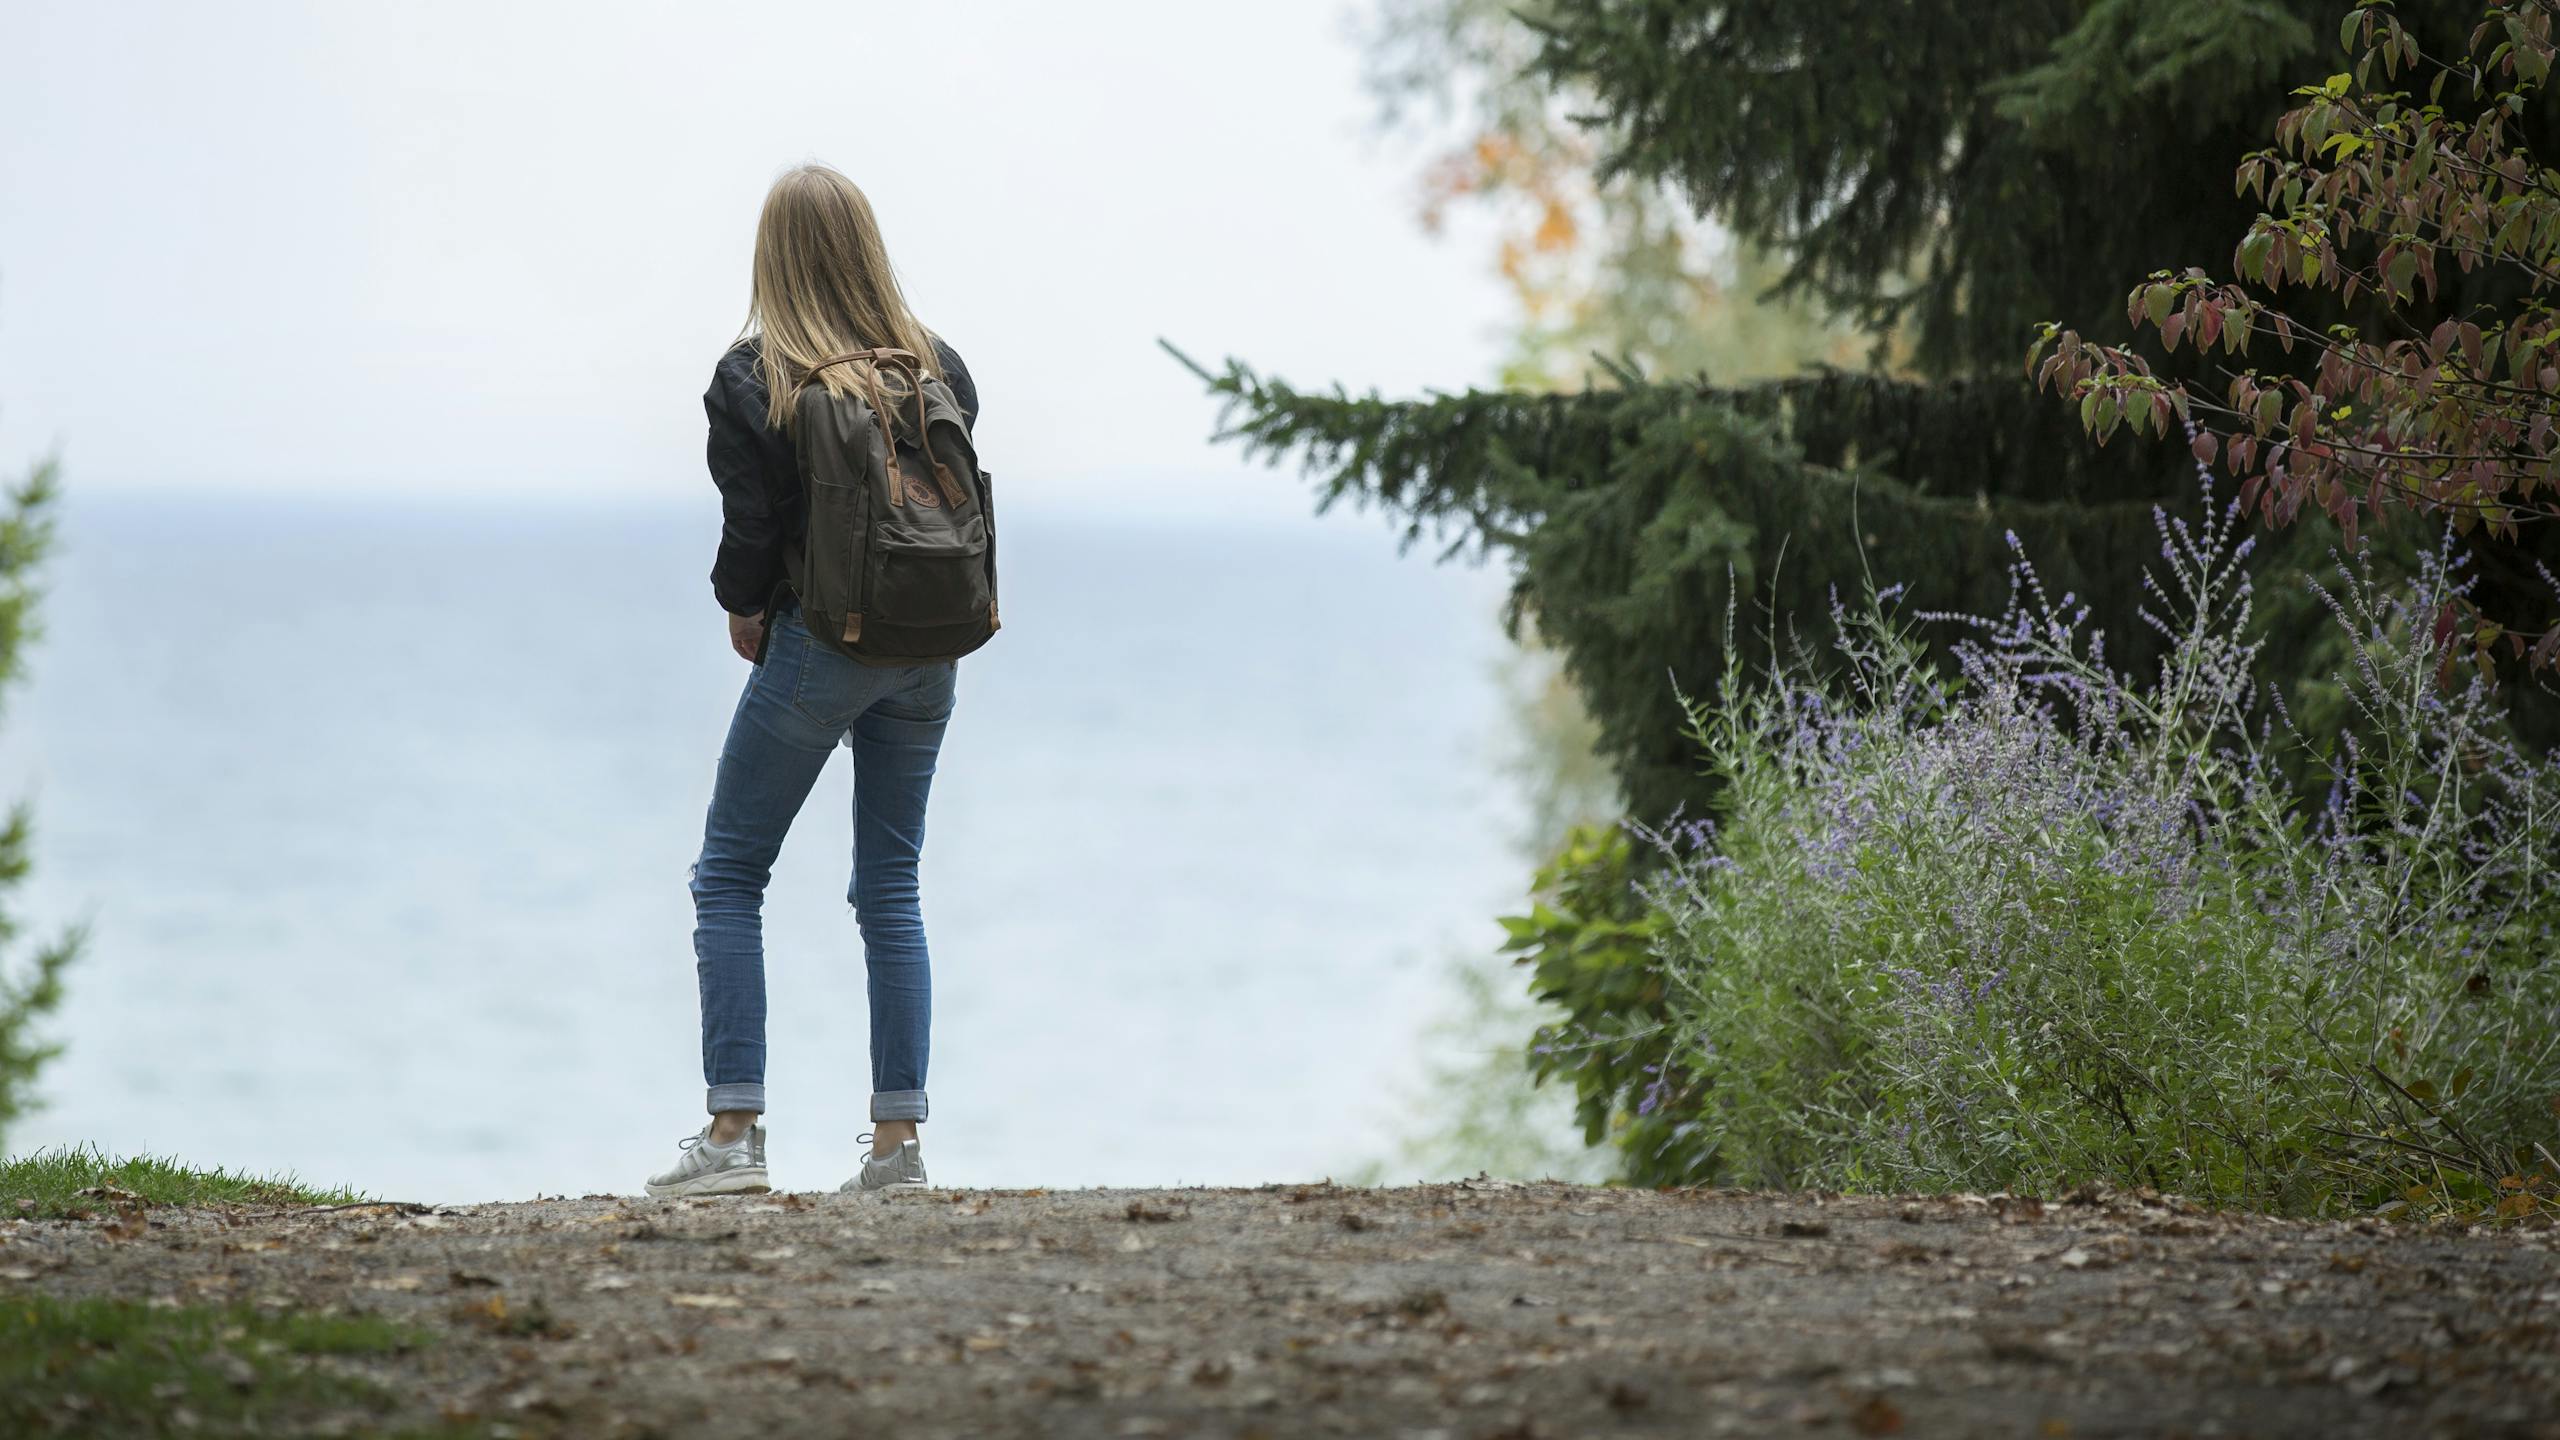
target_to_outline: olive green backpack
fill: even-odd
[[[912,352],[881,348],[831,356],[801,383],[792,427],[806,498],[806,528],[800,545],[785,547],[786,570],[810,634],[819,644],[865,664],[892,667],[952,660],[982,647],[999,627],[989,478],[978,466],[965,415],[944,381],[924,373]],[[818,382],[819,372],[849,362],[864,363],[857,395],[837,395]],[[899,393],[882,384],[882,371],[898,371],[906,387]]]

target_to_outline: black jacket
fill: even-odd
[[[768,392],[760,374],[754,341],[743,341],[722,355],[704,399],[709,425],[706,460],[723,500],[723,531],[711,578],[716,600],[732,614],[758,615],[774,603],[784,585],[784,547],[798,542],[805,524],[803,494],[792,439],[767,424]],[[972,428],[978,413],[978,397],[961,356],[937,338],[934,343],[942,370]]]

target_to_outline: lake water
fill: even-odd
[[[94,934],[50,1032],[68,1043],[10,1148],[70,1142],[299,1175],[423,1202],[634,1190],[701,1121],[690,904],[684,887],[724,725],[743,678],[704,584],[716,518],[709,501],[608,507],[115,498],[70,509],[32,672],[0,728],[0,792],[35,802],[38,870],[12,905],[38,927],[86,918]],[[1400,556],[1374,519],[1112,521],[1025,509],[1007,517],[1005,632],[964,666],[935,794],[923,879],[938,998],[928,1149],[937,1178],[957,1184],[1243,1183],[1331,1174],[1386,1153],[1402,1128],[1451,953],[1498,943],[1490,917],[1519,894],[1518,804],[1501,777],[1500,575]],[[798,822],[768,897],[773,1165],[784,1187],[832,1186],[849,1171],[868,1092],[860,944],[847,905],[850,765],[837,758]]]

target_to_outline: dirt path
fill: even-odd
[[[1615,1435],[2206,1436],[2560,1436],[2560,1259],[2551,1230],[2497,1237],[2210,1216],[2126,1197],[2061,1203],[1651,1193],[1484,1182],[1387,1190],[1284,1185],[1253,1191],[946,1191],[867,1201],[830,1195],[659,1202],[605,1197],[407,1213],[391,1208],[235,1215],[153,1212],[145,1223],[0,1223],[0,1290],[372,1310],[448,1336],[373,1373],[419,1401],[418,1419],[474,1415],[535,1435],[1258,1436],[1571,1437]]]

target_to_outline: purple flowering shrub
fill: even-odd
[[[2160,516],[2162,551],[2142,617],[2171,643],[2157,674],[2135,678],[2110,667],[2104,635],[2071,596],[2048,597],[2021,553],[2007,611],[1995,619],[1901,614],[1890,591],[1855,611],[1835,605],[1832,650],[1755,677],[1729,673],[1714,702],[1691,702],[1692,731],[1727,795],[1718,819],[1634,832],[1661,853],[1639,896],[1652,935],[1648,973],[1617,982],[1657,998],[1601,1024],[1553,1025],[1539,1035],[1548,1072],[1605,1075],[1630,1180],[1876,1189],[2062,1190],[2087,1179],[2156,1187],[2210,1201],[2300,1213],[2443,1198],[2476,1201],[2548,1186],[2560,1103],[2559,765],[2507,741],[2495,691],[2447,662],[2436,627],[2470,582],[2450,546],[2389,585],[2358,559],[2319,592],[2347,640],[2348,729],[2309,735],[2252,672],[2250,540],[2209,490],[2200,522]],[[1953,670],[1929,662],[1914,636],[1924,624],[1962,627]]]

